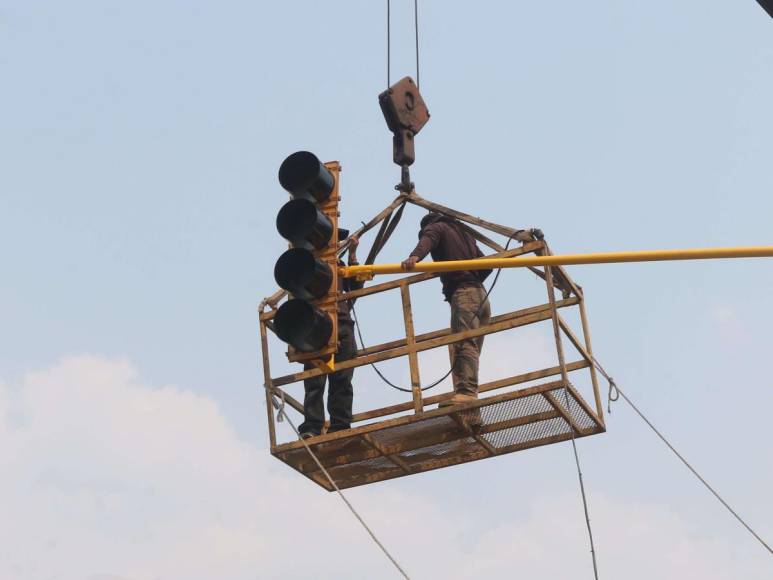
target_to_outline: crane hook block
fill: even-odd
[[[412,78],[406,76],[379,95],[379,103],[390,131],[394,134],[393,141],[393,159],[396,164],[401,166],[410,166],[415,160],[414,137],[423,127],[429,119],[430,115],[426,105],[417,87]]]

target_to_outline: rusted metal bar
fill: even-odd
[[[394,349],[336,363],[334,371],[358,367],[395,358],[406,355],[411,352],[420,352],[461,341],[543,321],[550,319],[550,312],[543,311],[525,316],[507,319],[497,323],[484,325],[479,327],[443,336]],[[314,369],[280,377],[273,379],[275,385],[284,385],[325,373],[319,369]]]
[[[354,231],[347,240],[343,241],[339,244],[338,250],[339,254],[343,253],[348,248],[351,237],[354,236],[360,237],[371,229],[377,225],[396,209],[400,204],[404,203],[406,195],[401,193],[389,205],[366,224]]]
[[[548,402],[562,418],[566,421],[570,428],[574,430],[575,434],[579,434],[579,429],[572,418],[570,414],[569,409],[564,410],[564,409],[556,400],[550,393],[543,393],[543,396]]]
[[[375,259],[379,252],[382,246],[381,241],[389,224],[392,215],[391,211],[383,220],[379,229],[374,239],[373,243],[364,263],[366,264],[370,264],[374,263]]]
[[[489,323],[495,323],[526,315],[544,311],[549,309],[549,305],[546,304],[492,317],[491,316]],[[389,350],[407,345],[406,339],[400,339],[362,349],[357,352],[357,356],[361,356]],[[450,335],[452,331],[449,327],[441,330],[433,331],[416,336],[416,343],[434,338]],[[578,298],[571,298],[561,301],[556,305],[560,308],[571,306],[577,303]]]
[[[579,353],[592,365],[592,358],[585,348],[585,347],[569,326],[567,322],[558,314],[558,320],[560,328],[562,329],[564,333]]]
[[[479,393],[495,390],[553,376],[560,374],[560,367],[556,366],[481,384],[479,388]],[[390,415],[412,409],[412,402],[406,402],[359,413],[353,416],[352,423]],[[449,392],[424,398],[425,407],[451,398],[454,394]],[[588,367],[588,362],[583,360],[567,364],[567,370],[571,372]]]
[[[552,411],[546,411],[532,414],[521,417],[516,417],[504,420],[484,426],[481,430],[482,433],[490,433],[506,429],[509,429],[559,417],[559,413],[554,410]]]
[[[269,297],[265,298],[258,306],[258,312],[262,315],[264,310],[267,305],[272,309],[276,309],[276,304],[283,298],[287,295],[287,291],[283,289],[279,289],[273,294]]]
[[[507,237],[515,237],[518,232],[523,231],[494,223],[482,219],[447,207],[430,201],[423,198],[414,192],[407,200],[409,202],[429,210],[435,212],[451,216],[461,221],[469,223],[486,229]]]
[[[565,362],[558,312],[556,305],[551,267],[547,265],[545,269],[546,279],[546,283],[549,302],[551,306],[551,317],[559,365],[561,369],[561,373],[564,389],[568,388],[569,382],[568,373]],[[564,418],[568,425],[570,430],[574,433],[575,427],[569,415],[570,411],[567,400],[567,412]],[[551,398],[547,400],[551,403]]]
[[[376,251],[376,255],[381,251],[390,238],[400,221],[406,204],[404,203],[400,205],[396,213],[392,216],[379,244],[379,246]]]
[[[314,439],[314,445],[319,445],[333,441],[350,438],[366,433],[373,433],[383,429],[414,423],[438,417],[447,416],[454,412],[459,412],[505,401],[514,400],[548,391],[554,390],[561,387],[562,381],[551,381],[549,382],[515,391],[492,396],[452,408],[442,408],[425,411],[422,415],[412,414],[356,427],[319,436]],[[439,440],[411,440],[383,446],[387,453],[396,453],[454,439],[450,438]],[[293,441],[280,445],[274,450],[274,454],[280,454],[304,447],[302,441]],[[455,434],[455,438],[459,438],[461,431]]]
[[[391,454],[386,452],[382,446],[378,443],[368,434],[363,434],[363,439],[381,455],[402,469],[406,474],[410,474],[412,470],[398,455],[393,453]]]
[[[461,417],[459,413],[454,413],[450,416],[460,427],[466,431],[468,435],[474,439],[489,455],[493,456],[498,454],[497,450],[468,424],[463,417]]]
[[[603,425],[605,424],[599,386],[595,364],[591,361],[590,368],[590,374],[593,388],[598,420]],[[583,333],[583,337],[585,341],[585,349],[593,360],[593,354],[589,328],[588,325],[584,303],[584,297],[581,297],[579,308]]]
[[[505,247],[492,240],[480,232],[476,230],[468,225],[460,222],[462,229],[468,233],[474,238],[478,241],[497,252],[501,252],[505,251]]]
[[[408,285],[401,287],[401,297],[406,338],[406,345],[409,350],[408,356],[410,371],[412,393],[415,413],[419,413],[423,412],[422,396],[419,373],[418,360],[417,352],[413,350],[416,344],[412,314],[410,295]]]
[[[588,405],[582,397],[571,383],[567,385],[569,393],[583,410],[597,425],[602,432],[606,430],[603,422],[599,420],[592,408]]]
[[[269,354],[266,327],[264,322],[259,323],[261,342],[261,347],[263,362],[264,386],[266,402],[267,415],[270,445],[272,449],[276,446],[276,437],[273,410],[274,409],[271,394],[274,388],[270,371]]]

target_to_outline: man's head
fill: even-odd
[[[430,212],[422,218],[420,224],[420,228],[422,230],[431,224],[438,221],[442,218],[441,214],[436,213],[434,212]]]

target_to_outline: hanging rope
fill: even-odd
[[[309,446],[305,439],[302,438],[298,430],[289,416],[285,411],[284,398],[281,404],[277,401],[275,394],[269,390],[268,386],[263,386],[269,391],[273,406],[277,409],[277,421],[286,420],[313,460],[328,480],[334,489],[352,513],[367,532],[372,539],[406,580],[410,580],[409,576],[390,553],[342,492],[329,473]]]
[[[598,580],[598,571],[592,530],[590,521],[589,512],[584,483],[576,441],[574,430],[573,426],[569,425],[572,435],[572,445],[581,493],[586,525],[588,532],[594,575],[595,580]],[[563,392],[564,392],[565,404],[567,410],[567,414],[570,412],[567,382],[565,382]]]
[[[545,280],[547,284],[549,301],[551,308],[552,322],[563,386],[564,401],[567,417],[571,418],[571,411],[568,390],[569,382],[564,355],[553,284],[552,267],[545,266]],[[595,548],[585,488],[576,441],[574,425],[567,419],[571,435],[571,440],[578,477],[585,518],[589,539],[594,576],[595,580],[598,580],[598,572]]]
[[[614,380],[604,369],[595,357],[591,356],[592,362],[595,367],[605,378],[609,382],[608,409],[610,409],[611,403],[621,397],[627,402],[636,413],[670,450],[736,519],[767,551],[773,554],[773,550],[741,517],[697,471],[676,449],[669,441],[647,418],[623,391],[619,387]]]
[[[607,379],[609,384],[608,395],[608,414],[612,414],[611,404],[619,400],[620,392],[612,378],[608,377]]]

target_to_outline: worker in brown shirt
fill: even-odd
[[[473,237],[461,223],[454,219],[435,213],[430,213],[421,220],[418,244],[406,260],[402,262],[402,268],[412,270],[418,261],[430,253],[434,261],[475,259],[483,256]],[[442,291],[451,308],[451,330],[457,332],[476,328],[487,323],[490,317],[490,304],[482,283],[491,272],[491,270],[477,271],[462,271],[441,273]],[[440,406],[466,403],[477,399],[479,359],[484,337],[480,336],[452,344],[452,372],[455,394],[451,400],[443,402]]]

